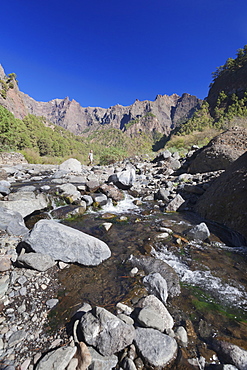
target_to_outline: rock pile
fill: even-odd
[[[133,266],[129,276],[137,275],[141,269],[144,273],[143,284],[146,288],[146,293],[142,299],[128,306],[122,302],[117,302],[114,314],[101,307],[92,307],[85,303],[71,320],[69,335],[64,332],[49,336],[44,330],[49,310],[57,304],[55,272],[69,263],[77,263],[90,266],[96,265],[109,258],[111,253],[108,246],[100,240],[49,219],[48,213],[52,212],[54,217],[61,218],[83,214],[89,207],[97,208],[110,201],[117,202],[124,198],[123,189],[130,189],[129,192],[143,202],[152,202],[153,206],[168,212],[180,210],[191,210],[222,175],[223,170],[203,173],[189,174],[184,171],[185,163],[178,155],[166,151],[158,155],[157,160],[140,162],[137,158],[113,166],[91,167],[83,166],[75,160],[66,161],[62,166],[34,165],[1,166],[1,174],[6,178],[0,181],[0,228],[1,232],[0,287],[0,305],[2,312],[0,316],[0,352],[2,359],[2,367],[11,370],[20,365],[21,370],[65,369],[69,370],[92,369],[112,369],[133,370],[149,368],[161,369],[171,365],[181,354],[182,348],[188,345],[188,327],[176,326],[167,306],[168,298],[181,294],[178,276],[173,269],[162,261],[149,257],[132,257],[130,262]],[[246,358],[246,351],[239,347],[228,346],[221,342],[215,345],[216,351],[227,353],[230,363],[245,369],[238,358]],[[209,230],[204,222],[188,232],[187,238],[206,240],[209,236]],[[31,213],[47,211],[42,220],[38,221],[30,232],[26,226]],[[199,367],[198,358],[185,362],[188,369],[196,363]],[[172,231],[166,228],[160,228],[164,238],[168,237]],[[221,363],[215,354],[216,364]],[[59,203],[59,210],[54,206]]]

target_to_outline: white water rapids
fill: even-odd
[[[102,209],[94,213],[107,213],[120,214],[132,212],[133,213],[139,213],[140,211],[140,207],[139,207],[133,203],[136,198],[135,198],[128,194],[125,194],[125,198],[117,203],[117,205],[115,205],[113,204],[111,199],[109,199],[107,204],[102,207]]]
[[[182,283],[191,284],[189,285],[197,286],[201,288],[207,292],[212,296],[217,299],[229,306],[239,308],[247,312],[247,293],[244,287],[239,284],[235,286],[233,278],[229,283],[224,282],[218,277],[214,276],[209,269],[203,270],[198,269],[194,271],[190,270],[188,266],[178,257],[168,250],[166,246],[163,246],[160,251],[153,250],[153,256],[165,262],[173,268],[177,273]]]
[[[235,307],[247,311],[247,293],[244,286],[235,283],[233,278],[227,282],[223,282],[219,277],[213,275],[209,268],[203,265],[203,269],[192,270],[177,256],[173,253],[164,245],[160,251],[153,250],[153,256],[164,261],[176,271],[182,283],[184,283],[199,287],[207,292],[213,297],[229,306]],[[108,213],[121,214],[130,212],[133,213],[139,213],[141,209],[132,202],[136,199],[126,193],[125,199],[121,201],[115,206],[113,205],[111,201],[106,205],[102,207],[101,213],[110,212]],[[226,249],[230,248],[222,244],[217,247]],[[184,221],[180,222],[189,226],[190,224]],[[236,251],[239,251],[239,248],[235,248]],[[233,250],[232,246],[230,249]],[[201,247],[197,245],[197,247]]]

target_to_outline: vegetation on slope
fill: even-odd
[[[0,105],[0,151],[21,151],[29,162],[36,163],[58,163],[69,157],[75,157],[83,163],[87,163],[88,150],[93,149],[96,163],[105,164],[113,162],[138,154],[146,153],[151,151],[152,141],[144,135],[132,140],[119,130],[113,129],[103,129],[95,132],[87,138],[75,135],[59,126],[49,124],[44,117],[38,117],[31,115],[26,116],[23,120],[17,119],[4,107]]]
[[[232,72],[236,71],[244,66],[247,62],[247,45],[245,45],[244,48],[241,48],[237,50],[236,58],[235,59],[231,58],[228,58],[224,65],[217,67],[216,71],[212,73],[213,80],[212,84],[221,76],[228,71],[232,71]]]
[[[16,74],[14,73],[10,73],[2,79],[0,79],[0,94],[2,97],[2,98],[6,99],[7,95],[7,91],[14,88],[14,80],[17,84],[19,82],[16,79]]]
[[[216,135],[234,125],[238,125],[247,127],[247,86],[245,93],[241,92],[241,96],[238,96],[236,93],[228,94],[223,90],[219,92],[216,104],[212,109],[206,99],[203,103],[199,110],[198,109],[189,120],[175,129],[169,141],[167,142],[166,147],[174,150],[185,151],[189,149],[192,143],[200,146],[204,145]],[[236,59],[228,58],[225,64],[217,68],[216,72],[212,73],[214,82],[223,75],[230,72],[234,73],[241,68],[247,66],[247,45],[245,45],[243,49],[238,49]]]
[[[17,119],[4,107],[0,105],[0,151],[7,151],[11,150],[22,151],[28,161],[35,163],[58,163],[72,156],[84,163],[88,161],[87,157],[90,149],[94,151],[95,163],[104,164],[112,163],[136,155],[151,154],[152,150],[156,151],[165,147],[173,151],[178,151],[182,154],[188,151],[192,145],[202,146],[207,144],[210,140],[220,132],[233,125],[239,125],[247,127],[247,85],[246,92],[240,96],[236,94],[228,94],[223,90],[219,92],[217,102],[212,108],[206,100],[190,119],[176,128],[170,137],[162,136],[158,133],[141,132],[131,137],[120,130],[104,128],[93,132],[88,138],[75,135],[59,126],[49,124],[44,117],[38,117],[31,115],[26,116],[23,120]],[[221,66],[212,74],[214,83],[224,75],[228,78],[229,73],[241,70],[243,74],[247,65],[247,45],[242,49],[238,49],[236,59],[228,58],[225,64]],[[7,76],[4,80],[0,80],[0,94],[5,97],[8,89],[13,87],[17,76],[13,73]],[[127,132],[135,123],[139,123],[139,119],[130,121],[124,128]],[[148,117],[153,114],[149,113],[143,118]]]

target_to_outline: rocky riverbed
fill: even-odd
[[[171,308],[170,302],[182,299],[179,274],[168,264],[161,260],[161,250],[152,253],[153,241],[143,246],[134,257],[130,258],[125,271],[134,282],[132,286],[135,296],[123,302],[116,301],[112,310],[83,301],[72,317],[57,331],[49,332],[49,324],[52,313],[59,300],[58,292],[61,287],[57,277],[58,271],[67,271],[71,263],[86,266],[91,272],[92,266],[107,264],[112,251],[97,232],[93,236],[57,222],[65,218],[69,220],[78,219],[87,212],[97,212],[108,203],[119,204],[126,196],[126,191],[134,197],[135,207],[141,208],[144,203],[148,204],[149,212],[164,212],[191,211],[198,200],[225,169],[193,174],[187,173],[185,161],[165,150],[154,161],[134,159],[113,166],[95,167],[82,166],[78,161],[71,159],[59,166],[22,164],[8,166],[2,164],[0,187],[1,270],[0,291],[1,302],[0,347],[2,369],[107,369],[206,369],[247,369],[246,332],[242,323],[237,333],[218,337],[216,333],[201,329],[203,340],[199,339],[192,322]],[[184,251],[197,240],[198,245],[209,242],[210,236],[209,224],[201,222],[184,233],[177,234],[167,222],[158,222],[154,234],[167,245],[171,240]],[[227,238],[231,245],[244,246],[244,238],[238,233],[229,231]],[[99,227],[106,233],[115,225],[109,212]],[[119,222],[126,222],[126,216],[119,214]],[[141,218],[137,216],[133,222],[137,225]]]

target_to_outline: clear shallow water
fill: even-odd
[[[169,309],[177,322],[187,318],[191,319],[197,331],[202,320],[209,323],[211,328],[216,332],[243,338],[247,338],[247,326],[240,321],[247,320],[247,278],[246,274],[247,260],[246,255],[241,248],[234,248],[224,245],[217,236],[212,234],[210,238],[211,244],[185,243],[179,246],[176,242],[177,236],[163,241],[157,240],[158,228],[161,224],[172,229],[175,234],[182,236],[184,231],[202,221],[193,214],[163,213],[158,209],[154,209],[151,202],[138,207],[133,204],[133,198],[129,197],[123,201],[116,207],[110,203],[98,212],[90,212],[77,219],[64,221],[63,223],[94,236],[106,242],[112,251],[112,256],[97,267],[86,267],[73,265],[59,273],[59,278],[63,287],[59,297],[60,302],[56,309],[54,316],[59,317],[59,323],[56,319],[55,326],[63,325],[84,302],[104,307],[113,312],[117,302],[122,301],[127,303],[134,297],[143,295],[143,287],[140,278],[130,278],[129,272],[132,267],[127,262],[131,254],[138,256],[151,251],[155,257],[163,260],[174,268],[180,278],[182,291],[180,296],[168,301]],[[101,225],[106,221],[105,216],[110,213],[114,216],[107,221],[113,225],[107,233]],[[127,221],[121,222],[121,215],[127,217]]]

